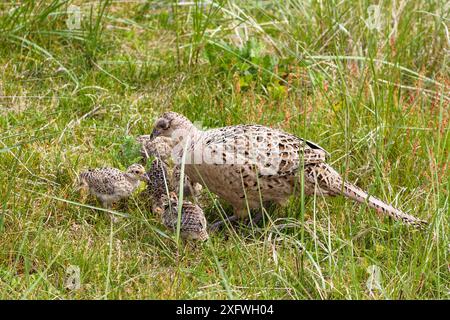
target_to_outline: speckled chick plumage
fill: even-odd
[[[175,232],[177,230],[178,216],[178,208],[179,204],[177,195],[173,192],[169,191],[169,185],[167,182],[167,177],[168,173],[166,164],[161,159],[155,159],[147,175],[148,179],[148,189],[153,201],[152,210],[160,215],[163,223],[168,229]],[[202,209],[199,206],[184,200],[182,204],[181,212],[180,231],[181,237],[185,239],[192,239],[204,241],[209,238],[207,230],[207,222]]]
[[[172,153],[174,145],[173,140],[168,137],[157,137],[154,139],[149,135],[141,135],[136,138],[136,140],[141,146],[141,155],[145,162],[150,158],[156,157],[163,161],[167,164],[172,163]],[[191,196],[195,197],[199,195],[202,189],[201,183],[192,183],[188,175],[185,175],[183,185],[184,196],[188,197]],[[180,174],[181,170],[180,165],[173,165],[169,173],[168,174],[171,185],[177,194],[179,190],[181,178]]]
[[[141,135],[136,138],[136,140],[141,146],[140,152],[143,159],[146,160],[152,157],[157,157],[167,162],[171,157],[171,153],[173,149],[173,143],[171,138],[167,137],[157,137],[152,140],[150,135]]]
[[[198,129],[185,117],[174,112],[166,112],[156,122],[152,136],[163,136],[170,137],[176,142],[174,156],[180,161],[186,143],[187,149],[185,171],[192,181],[200,183],[232,205],[236,216],[242,218],[248,216],[248,209],[261,207],[261,200],[283,204],[299,187],[300,173],[304,175],[304,191],[307,196],[318,192],[324,195],[342,195],[362,203],[366,202],[371,207],[407,224],[422,228],[425,222],[405,213],[378,199],[368,195],[365,191],[346,181],[330,166],[326,162],[328,154],[323,148],[312,142],[297,137],[283,131],[260,125],[239,125],[207,130],[205,131]]]
[[[147,189],[148,193],[152,199],[153,205],[161,206],[161,201],[166,199],[162,197],[168,194],[172,187],[168,166],[164,161],[159,158],[155,158],[152,163],[150,168],[146,174]]]
[[[139,185],[140,181],[144,180],[145,168],[139,164],[133,164],[124,172],[118,169],[105,167],[103,168],[90,169],[79,174],[79,178],[80,186],[87,189],[91,194],[97,197],[105,208],[110,208],[112,204],[122,199],[127,198],[132,194]]]

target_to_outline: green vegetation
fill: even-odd
[[[106,2],[58,1],[0,3],[0,298],[56,299],[211,298],[282,299],[448,299],[450,290],[449,257],[449,47],[450,8],[445,0],[381,1],[378,11],[369,1],[184,1],[180,5],[167,1]],[[431,222],[424,233],[378,216],[374,211],[341,198],[293,197],[287,207],[270,209],[271,220],[254,229],[247,227],[219,232],[206,245],[176,244],[175,235],[168,233],[138,194],[128,202],[128,209],[116,208],[128,216],[112,226],[106,213],[92,207],[100,205],[92,199],[83,200],[76,188],[77,173],[89,167],[108,166],[123,168],[137,160],[132,137],[150,133],[156,116],[167,109],[177,111],[208,128],[243,123],[258,123],[277,127],[320,144],[331,153],[331,163],[351,181],[408,212]],[[231,210],[206,194],[204,206],[210,223]],[[81,287],[77,291],[65,288],[68,266],[80,267]],[[380,276],[372,290],[368,290],[372,268],[378,269]],[[81,11],[80,29],[76,29],[76,14],[66,14],[75,4]]]

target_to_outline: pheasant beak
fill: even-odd
[[[161,134],[161,131],[155,128],[152,132],[150,138],[151,140],[157,137]]]

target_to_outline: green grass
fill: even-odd
[[[193,298],[298,299],[448,299],[450,290],[449,259],[449,55],[449,7],[447,1],[380,1],[381,28],[371,30],[367,25],[369,1],[229,1],[179,6],[167,1],[131,2],[110,1],[93,7],[80,1],[29,1],[19,7],[3,2],[0,7],[0,299],[126,299],[141,298],[162,299]],[[82,200],[74,184],[78,172],[89,167],[110,165],[124,169],[134,160],[122,146],[133,136],[150,133],[157,114],[173,109],[208,128],[249,122],[277,127],[320,144],[331,153],[331,164],[351,181],[406,211],[431,222],[423,233],[376,215],[374,211],[341,198],[293,197],[286,208],[276,208],[261,229],[227,230],[213,236],[207,245],[176,245],[176,235],[168,233],[137,195],[131,199],[120,223],[111,225],[105,212],[91,208],[99,203]],[[83,14],[80,30],[67,30],[65,13],[69,4],[79,5]],[[79,290],[64,289],[67,267],[79,266],[82,286]],[[370,293],[367,286],[370,265],[380,269],[380,285]],[[209,222],[219,218],[218,203],[206,197],[205,208]],[[232,214],[225,203],[225,214]]]

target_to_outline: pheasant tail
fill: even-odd
[[[400,210],[384,202],[379,199],[369,195],[368,193],[356,186],[348,182],[344,181],[343,186],[342,185],[342,177],[332,168],[326,164],[321,164],[320,168],[322,174],[318,177],[325,177],[326,184],[325,188],[328,189],[337,194],[342,194],[347,197],[360,203],[366,203],[367,201],[368,206],[376,210],[381,213],[386,214],[396,220],[399,220],[406,224],[422,229],[427,225],[427,222],[419,219]],[[323,182],[320,187],[324,187]]]
[[[407,214],[396,208],[372,196],[370,196],[364,191],[351,183],[345,182],[344,186],[342,191],[345,196],[361,203],[365,203],[367,201],[368,206],[375,209],[379,212],[386,214],[392,217],[393,219],[402,221],[406,224],[422,229],[427,225],[427,222],[419,219],[411,215]]]

